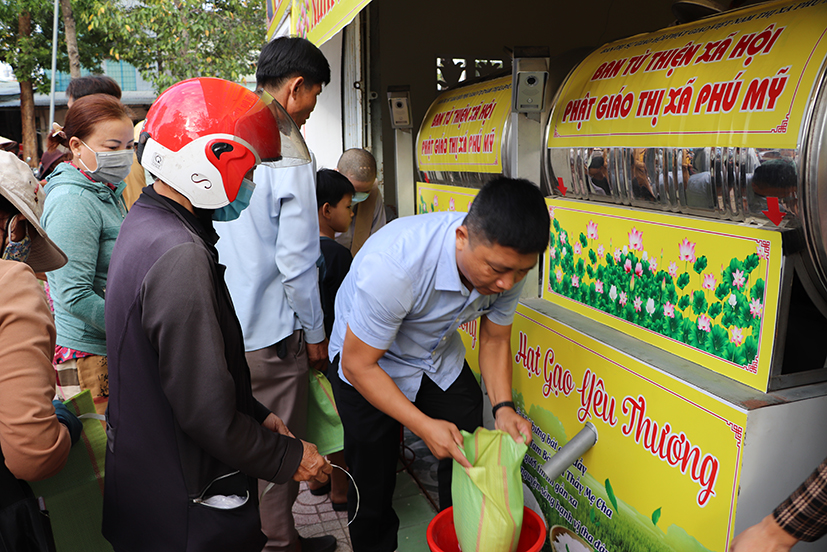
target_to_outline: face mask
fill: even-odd
[[[237,219],[241,213],[249,204],[255,185],[254,181],[244,178],[235,200],[226,206],[214,210],[212,217],[213,220],[222,222],[231,221]]]
[[[10,218],[7,224],[6,233],[9,237],[9,243],[5,248],[0,258],[4,260],[9,260],[21,262],[26,262],[29,256],[31,248],[31,239],[28,234],[28,225],[26,225],[27,233],[21,241],[17,242],[12,241],[10,230],[13,222],[16,217],[17,216]]]
[[[80,162],[86,170],[87,174],[96,181],[106,183],[117,184],[124,180],[131,170],[133,159],[133,150],[129,149],[107,152],[97,152],[91,149],[85,142],[81,140],[84,146],[95,154],[97,167],[94,171],[90,171],[83,161],[78,157]]]

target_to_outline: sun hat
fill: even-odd
[[[0,151],[0,194],[10,202],[27,220],[38,233],[31,235],[32,244],[27,263],[35,272],[48,272],[62,267],[68,260],[64,252],[53,242],[49,239],[45,231],[40,224],[45,196],[40,183],[34,176],[29,166],[12,153]]]

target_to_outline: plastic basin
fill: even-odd
[[[449,507],[435,516],[428,526],[426,535],[429,548],[432,552],[461,552],[454,527],[453,508]],[[523,524],[516,552],[539,552],[542,548],[546,538],[546,526],[541,517],[532,510],[525,506],[524,511]]]

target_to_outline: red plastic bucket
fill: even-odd
[[[450,507],[435,516],[428,526],[426,535],[429,548],[433,552],[460,552],[459,546],[454,526],[453,509]],[[525,506],[524,511],[523,524],[516,552],[539,552],[543,546],[546,538],[546,526],[541,517],[532,510]]]

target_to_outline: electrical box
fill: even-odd
[[[391,125],[393,129],[412,128],[412,120],[410,104],[410,93],[408,87],[389,87],[388,96],[391,119]]]

